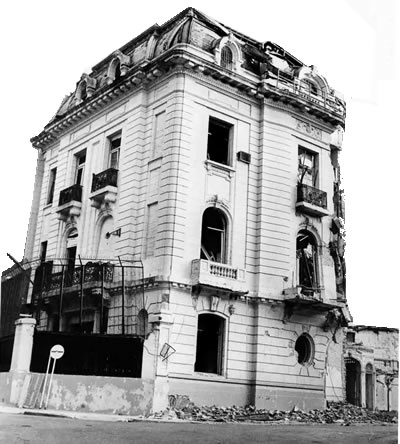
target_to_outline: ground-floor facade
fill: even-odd
[[[59,304],[50,299],[57,293],[41,293],[42,300],[36,303],[36,316],[18,321],[17,329],[26,331],[24,336],[15,337],[13,361],[8,376],[2,375],[4,397],[15,404],[24,405],[43,384],[44,370],[25,361],[34,346],[36,332],[51,330],[71,335],[80,335],[100,338],[133,336],[142,343],[142,348],[133,350],[127,345],[125,354],[132,353],[132,360],[140,360],[141,368],[139,372],[119,368],[117,373],[104,372],[108,357],[98,365],[101,374],[88,374],[88,363],[82,375],[61,374],[56,369],[48,399],[48,408],[127,414],[147,414],[165,409],[176,399],[200,405],[254,405],[258,408],[285,410],[295,407],[305,410],[324,408],[327,400],[339,401],[345,398],[345,365],[343,359],[343,334],[342,317],[332,319],[332,314],[341,310],[314,298],[284,300],[249,297],[243,292],[204,285],[188,285],[147,278],[142,286],[125,285],[121,293],[121,288],[93,290],[83,288],[84,302],[79,294],[65,292],[62,312]],[[18,363],[17,348],[26,349],[22,366]],[[59,341],[64,337],[55,335]]]

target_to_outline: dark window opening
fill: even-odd
[[[309,335],[303,334],[296,340],[295,346],[295,350],[297,353],[297,357],[298,363],[303,365],[307,365],[311,363],[314,357],[314,345],[312,339]]]
[[[215,118],[210,117],[209,121],[208,134],[207,159],[221,164],[228,165],[230,161],[230,141],[231,135],[232,125]]]
[[[212,314],[200,314],[198,318],[197,345],[196,353],[195,370],[197,372],[211,373],[218,374],[222,374],[223,364],[224,333],[225,327],[225,320],[219,316]]]
[[[75,246],[67,248],[67,265],[65,281],[66,285],[68,286],[72,285],[75,266],[75,261],[77,248],[78,247]]]
[[[137,325],[137,334],[140,336],[144,337],[147,335],[148,329],[148,314],[147,310],[143,309],[141,309],[138,314]]]
[[[116,80],[120,79],[121,75],[120,61],[119,63],[118,61],[115,67],[114,81],[115,80]]]
[[[232,51],[229,47],[225,46],[224,46],[221,51],[221,66],[224,68],[228,69],[232,69],[233,63],[233,55]]]
[[[48,243],[49,242],[45,241],[41,243],[41,247],[40,260],[42,264],[46,259],[47,249],[47,247]]]
[[[82,82],[80,86],[79,94],[78,98],[83,101],[84,100],[87,98],[87,87],[86,82]]]
[[[48,193],[47,204],[51,204],[53,201],[55,186],[56,176],[57,168],[53,168],[50,172],[49,185]]]
[[[313,291],[318,290],[318,258],[317,245],[314,236],[305,230],[299,232],[297,237],[296,250],[298,269],[298,285],[302,287],[304,295],[305,294],[313,295]]]
[[[201,242],[201,250],[200,255],[201,259],[222,263],[226,263],[226,219],[222,212],[215,208],[207,208],[203,214]]]
[[[350,343],[354,343],[355,341],[355,333],[353,332],[347,332],[346,338],[347,336],[347,342]]]
[[[310,81],[305,79],[302,80],[302,81],[306,91],[310,94],[317,95],[318,95],[318,89],[317,85]]]

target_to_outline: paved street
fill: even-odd
[[[364,444],[368,443],[379,444],[392,444],[397,443],[397,425],[361,425],[341,426],[337,424],[332,425],[314,425],[242,424],[199,424],[183,423],[139,422],[114,422],[92,421],[55,417],[35,416],[19,414],[0,413],[0,443],[15,444],[68,444],[91,443],[107,444],[114,443],[132,443],[136,444],[149,443],[177,444],[181,443],[200,444],[210,443],[215,444],[249,444],[253,443],[276,444],[329,443]]]

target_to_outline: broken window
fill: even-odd
[[[211,117],[210,117],[209,121],[208,134],[207,159],[221,164],[228,165],[230,161],[230,153],[231,135],[233,126],[230,124],[221,120]]]
[[[312,295],[318,288],[318,255],[317,244],[314,236],[306,230],[301,230],[297,237],[296,249],[298,276],[298,285],[302,287],[304,294]]]
[[[205,260],[217,262],[221,263],[225,263],[226,259],[226,218],[220,210],[216,208],[208,208],[204,211],[202,224],[201,247],[200,257]]]
[[[232,69],[233,61],[233,55],[232,51],[228,46],[224,46],[221,51],[221,66],[224,68],[228,69]]]
[[[318,155],[313,152],[299,146],[298,151],[298,182],[304,184],[316,187],[318,178]]]
[[[304,365],[308,365],[313,362],[314,354],[314,343],[310,335],[304,333],[304,334],[300,335],[296,341],[295,346],[295,350],[297,353],[297,359],[299,364]]]
[[[207,373],[222,374],[223,368],[224,333],[225,329],[225,320],[218,315],[205,313],[198,316],[197,345],[196,352],[195,371]]]

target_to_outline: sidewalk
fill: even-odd
[[[123,422],[146,421],[159,421],[156,419],[149,419],[142,416],[133,416],[112,414],[108,414],[85,412],[79,412],[48,409],[36,409],[20,408],[2,404],[0,404],[0,413],[17,414],[22,414],[36,416],[42,416],[61,417],[75,419],[95,421]]]

